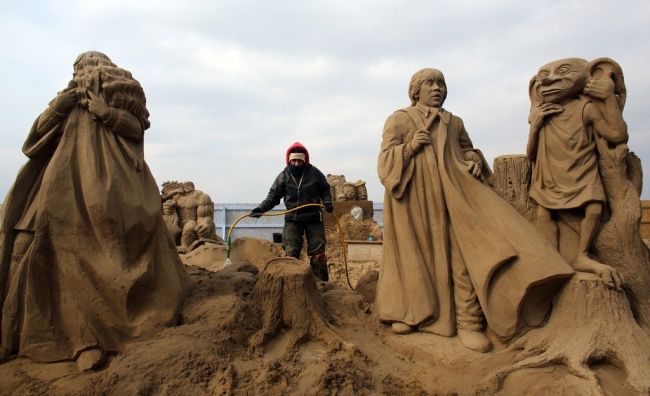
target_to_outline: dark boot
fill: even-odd
[[[327,282],[329,281],[328,269],[327,265],[327,261],[326,257],[324,253],[318,253],[310,257],[310,264],[312,271],[317,278],[322,281]]]

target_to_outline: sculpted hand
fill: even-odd
[[[68,87],[59,93],[52,102],[51,106],[56,112],[63,113],[67,113],[73,106],[77,104],[78,98],[75,90]]]
[[[551,103],[542,103],[532,109],[529,115],[529,122],[532,128],[536,130],[540,129],[544,121],[544,118],[549,115],[560,113],[564,110],[562,106],[557,104]]]
[[[606,78],[607,79],[593,80],[589,81],[585,86],[584,93],[595,98],[600,99],[606,99],[614,96],[615,85],[613,80]]]
[[[464,159],[469,162],[467,162],[468,170],[475,178],[480,178],[482,173],[481,157],[474,151],[470,150],[464,152],[463,155]]]
[[[209,238],[210,236],[210,228],[207,224],[199,223],[195,228],[195,230],[198,236],[202,238]]]
[[[471,174],[476,178],[480,178],[482,173],[481,168],[482,168],[480,164],[476,162],[470,161],[469,161],[468,165],[468,169]]]
[[[110,106],[108,105],[103,97],[95,95],[92,91],[87,91],[89,97],[88,106],[89,111],[103,120],[107,119],[110,113]]]
[[[413,152],[417,152],[424,146],[432,143],[429,131],[422,129],[416,132],[413,137],[412,141],[410,142],[410,146]]]

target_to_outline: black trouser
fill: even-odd
[[[283,247],[287,255],[297,258],[300,256],[303,244],[303,235],[307,240],[307,253],[311,258],[310,265],[314,273],[320,280],[328,281],[328,274],[327,263],[324,255],[326,244],[324,225],[322,221],[313,221],[309,222],[285,220],[285,224],[283,230]]]

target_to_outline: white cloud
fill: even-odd
[[[646,70],[650,52],[646,44],[650,39],[650,2],[633,0],[623,6],[606,1],[550,1],[543,3],[508,1],[338,1],[195,1],[183,2],[108,0],[106,1],[13,2],[0,16],[0,92],[2,155],[0,196],[7,192],[25,158],[19,150],[34,118],[71,76],[72,63],[79,52],[94,48],[109,54],[117,64],[130,70],[145,88],[153,127],[147,132],[145,151],[150,168],[159,182],[171,179],[194,179],[198,188],[210,193],[217,202],[260,201],[283,165],[285,148],[296,139],[307,145],[317,166],[326,173],[343,173],[351,179],[366,179],[371,198],[380,201],[384,195],[375,170],[383,123],[394,110],[408,105],[407,88],[411,74],[422,67],[439,67],[445,74],[450,90],[446,107],[463,118],[474,143],[489,157],[523,151],[527,140],[528,80],[540,65],[561,57],[578,56],[590,59],[608,55],[622,64],[628,86],[628,101],[625,112],[631,135],[630,145],[643,159],[650,158],[648,99],[650,95],[650,79]]]

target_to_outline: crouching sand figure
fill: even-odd
[[[474,149],[461,119],[441,108],[448,91],[442,73],[435,69],[422,69],[412,77],[409,87],[410,107],[395,112],[386,121],[378,164],[378,174],[385,188],[384,209],[384,247],[376,300],[381,320],[390,323],[394,333],[405,333],[417,330],[450,337],[457,333],[462,344],[471,349],[484,352],[492,347],[484,332],[484,321],[499,336],[509,338],[528,326],[539,326],[546,319],[552,296],[572,273],[572,269],[541,233],[494,192],[487,183],[492,174],[480,151]]]
[[[121,343],[128,338],[149,333],[159,327],[175,323],[185,293],[186,277],[161,215],[157,185],[143,159],[143,132],[149,125],[144,92],[131,73],[114,65],[106,55],[98,52],[85,52],[75,60],[73,79],[49,104],[45,111],[37,117],[22,149],[29,160],[19,173],[13,187],[6,198],[0,239],[1,357],[25,356],[40,362],[71,360],[84,361],[84,368],[91,368],[101,361],[105,353],[119,351]]]

